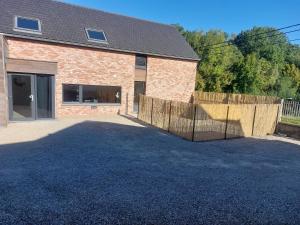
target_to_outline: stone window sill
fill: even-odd
[[[119,103],[62,103],[62,106],[112,106],[117,107],[122,105]]]

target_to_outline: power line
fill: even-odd
[[[296,39],[289,40],[287,41],[292,42],[300,40],[300,38],[296,38]],[[224,53],[223,52],[220,52],[216,53],[213,54],[217,55],[224,55]],[[276,44],[280,44],[283,42],[276,42],[272,43],[273,45]],[[232,53],[237,55],[237,53],[233,52]],[[216,49],[218,48],[213,48],[213,50]]]
[[[288,40],[291,42],[300,40],[300,38],[296,38],[298,39]]]
[[[274,33],[274,32],[290,28],[298,26],[300,26],[300,24],[296,24],[292,25],[276,29],[274,29],[271,31],[262,32],[255,34],[250,35],[249,37],[258,36],[262,35],[263,34]],[[207,47],[213,46],[217,45],[224,44],[232,42],[232,40],[227,40],[229,41],[226,41],[218,43],[207,45],[203,46],[204,48]]]
[[[296,38],[298,39],[288,40],[291,42],[300,40],[300,38]]]
[[[296,29],[296,30],[289,31],[276,34],[268,36],[269,37],[258,38],[257,41],[260,40],[261,40],[272,37],[276,36],[280,36],[280,35],[292,33],[300,31],[300,29]],[[235,45],[235,43],[231,43],[233,42],[229,43],[225,45],[215,47],[211,48],[210,49],[219,49],[217,48],[227,47],[233,45]],[[210,48],[206,49],[208,50],[210,50],[208,49]],[[254,34],[253,36],[255,36]]]

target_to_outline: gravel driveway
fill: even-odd
[[[13,124],[8,129],[0,129],[0,224],[10,225],[51,224],[169,224],[300,224],[300,143],[278,138],[258,139],[241,139],[200,143],[192,143],[162,132],[156,129],[142,126],[122,117],[113,117],[90,120],[66,120]]]

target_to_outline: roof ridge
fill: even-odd
[[[145,19],[143,19],[131,16],[125,15],[122,14],[109,12],[102,10],[90,7],[80,5],[73,3],[68,3],[63,1],[65,0],[51,0],[51,1],[59,3],[70,6],[83,9],[90,10],[98,12],[100,12],[112,15],[124,17],[140,21],[156,24],[173,28],[175,28],[174,25],[170,24],[166,24],[158,22]]]

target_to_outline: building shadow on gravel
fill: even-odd
[[[0,224],[300,224],[300,145],[290,143],[250,138],[221,141],[192,143],[150,127],[134,126],[103,122],[85,121],[36,141],[4,145],[0,145]]]

